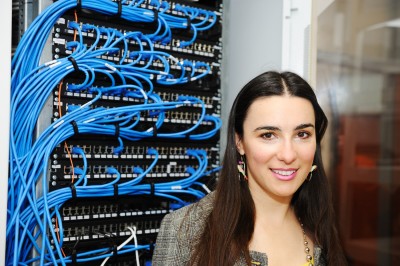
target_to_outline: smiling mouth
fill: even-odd
[[[277,170],[271,169],[271,171],[277,174],[285,176],[289,176],[295,173],[297,171],[295,170]]]
[[[298,169],[290,169],[286,170],[278,169],[271,169],[272,172],[275,177],[279,180],[284,181],[288,181],[292,180],[296,177]]]

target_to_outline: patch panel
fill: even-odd
[[[130,233],[127,227],[136,227],[137,236],[139,241],[149,241],[157,234],[161,219],[166,213],[170,212],[169,203],[156,198],[152,200],[140,201],[136,198],[121,198],[117,201],[99,201],[95,199],[88,199],[84,201],[67,202],[62,210],[63,218],[63,239],[65,251],[78,246],[80,250],[87,250],[98,244],[99,241],[103,241],[102,246],[108,246],[110,242],[121,243]]]
[[[218,152],[219,148],[215,146],[217,144],[211,143],[191,143],[173,140],[168,143],[164,143],[153,140],[149,140],[138,143],[136,142],[126,142],[122,151],[117,158],[120,159],[132,159],[132,155],[142,155],[147,158],[146,152],[150,148],[156,149],[161,157],[161,159],[172,159],[169,155],[178,155],[176,154],[187,156],[185,159],[189,158],[187,154],[188,150],[203,150],[213,158],[219,158]],[[106,153],[106,146],[110,151],[114,146],[109,144],[114,143],[109,139],[103,140],[99,139],[89,143],[83,138],[78,138],[76,139],[71,139],[67,145],[59,145],[54,151],[52,157],[54,159],[69,159],[70,157],[75,158],[81,158],[81,155],[68,155],[67,149],[72,150],[74,146],[84,149],[86,157],[95,158],[100,158],[109,153]],[[117,145],[117,143],[114,139],[115,145]],[[131,157],[127,157],[127,155],[131,155]]]
[[[139,38],[140,34],[134,34],[143,30],[132,27],[128,28],[124,25],[119,25],[119,29],[115,24],[109,24],[98,29],[92,29],[97,26],[96,21],[82,14],[80,17],[81,22],[82,36],[84,39],[84,44],[89,47],[93,45],[98,40],[99,49],[104,42],[108,41],[110,37],[106,32],[108,28],[118,32],[115,38],[120,35],[133,35],[124,41],[125,47],[120,45],[116,47],[117,49],[102,56],[104,60],[117,61],[121,60],[122,55],[126,53],[130,55],[130,51],[137,51],[140,46],[148,47],[154,45],[154,47],[163,52],[170,52],[174,55],[181,54],[186,57],[193,57],[205,60],[208,58],[212,60],[218,56],[220,47],[219,39],[214,39],[206,36],[202,39],[200,34],[194,43],[186,46],[182,47],[182,43],[187,42],[188,38],[183,35],[171,38],[170,43],[160,43],[156,42],[152,44],[144,40]],[[74,14],[66,14],[59,19],[55,27],[53,36],[54,46],[54,56],[56,59],[72,53],[66,46],[67,42],[76,35],[75,31],[69,27],[70,23],[74,21]],[[123,62],[130,63],[129,57]],[[218,22],[215,27],[218,27]]]
[[[157,177],[157,179],[160,183],[163,180],[174,180],[175,177],[185,178],[191,175],[185,171],[189,168],[197,169],[198,166],[194,164],[193,160],[189,161],[186,155],[170,155],[171,160],[165,161],[161,161],[151,169],[151,172],[147,174],[147,178]],[[96,184],[106,184],[116,179],[116,175],[108,174],[107,170],[110,166],[105,161],[103,165],[98,162],[88,162],[93,164],[88,166],[88,170],[85,178],[89,185]],[[71,181],[72,178],[78,180],[83,177],[77,174],[73,175],[73,171],[68,161],[59,161],[60,168],[64,171],[58,171],[56,170],[52,172],[52,180],[51,184],[53,188],[58,188],[67,186]],[[128,163],[114,162],[113,168],[117,169],[120,174],[120,182],[124,182],[136,178],[138,175],[134,173],[132,164],[136,162]],[[150,165],[143,164],[145,160],[141,160],[139,159],[136,166],[146,170]],[[78,164],[73,166],[76,168],[84,168]]]

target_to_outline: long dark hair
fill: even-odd
[[[308,231],[313,233],[315,244],[322,247],[322,256],[328,265],[346,265],[335,224],[335,220],[330,188],[323,166],[320,143],[327,127],[328,121],[323,111],[319,105],[314,91],[306,81],[296,74],[289,72],[280,73],[271,71],[257,76],[244,86],[235,99],[230,114],[228,123],[227,144],[223,160],[222,168],[216,189],[214,207],[206,221],[205,228],[195,248],[191,258],[191,263],[199,265],[233,265],[242,255],[250,266],[250,257],[248,247],[254,230],[255,214],[255,206],[246,182],[238,178],[237,163],[240,157],[236,147],[235,138],[235,132],[239,137],[243,137],[243,124],[250,106],[254,101],[261,97],[286,94],[304,98],[311,102],[314,109],[317,146],[313,164],[318,166],[317,170],[313,172],[313,177],[309,182],[305,182],[294,195],[291,203],[296,214],[301,220]]]

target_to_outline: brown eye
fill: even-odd
[[[298,133],[298,137],[302,139],[306,139],[310,137],[311,135],[311,134],[305,131],[302,131]]]
[[[262,138],[269,140],[269,139],[273,139],[275,137],[273,133],[269,132],[262,134]]]

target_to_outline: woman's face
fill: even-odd
[[[237,147],[240,154],[245,155],[249,188],[253,196],[262,196],[267,195],[273,198],[290,200],[293,195],[305,180],[311,169],[316,149],[315,117],[314,110],[311,103],[307,100],[299,97],[285,95],[283,96],[272,96],[260,98],[253,102],[249,109],[243,125],[243,136],[241,140],[236,136]]]

